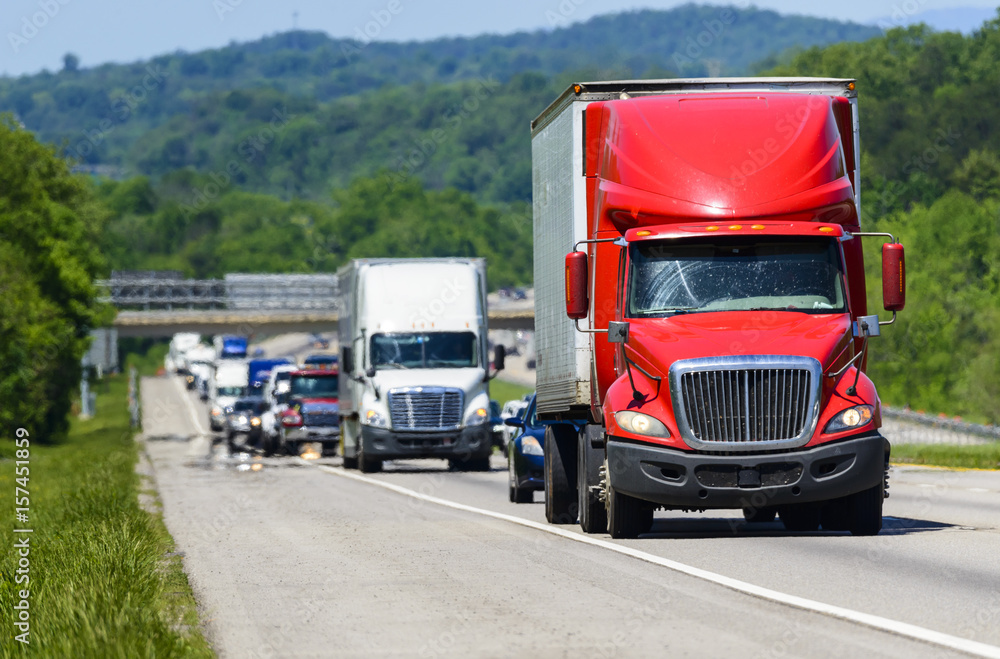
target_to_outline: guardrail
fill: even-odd
[[[883,432],[893,443],[916,443],[925,444],[930,443],[953,444],[984,444],[992,442],[1000,442],[1000,426],[975,424],[958,419],[931,415],[909,410],[882,406]]]

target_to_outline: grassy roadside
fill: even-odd
[[[502,380],[498,378],[491,381],[489,386],[491,398],[499,402],[502,408],[504,403],[510,400],[519,399],[524,395],[532,393],[534,389]]]
[[[214,657],[200,631],[195,602],[172,541],[159,515],[151,515],[139,507],[138,494],[145,486],[134,470],[139,450],[130,428],[126,403],[128,376],[118,375],[96,385],[98,415],[88,421],[73,419],[69,436],[59,444],[43,445],[32,438],[30,449],[30,510],[28,523],[15,525],[13,515],[2,530],[4,551],[0,563],[0,610],[12,611],[26,585],[13,583],[18,558],[13,551],[14,528],[31,528],[29,567],[30,647],[15,641],[12,619],[6,615],[1,656],[90,657]],[[0,491],[13,498],[15,486],[13,441],[0,441]]]
[[[935,466],[951,468],[1000,470],[1000,443],[983,445],[969,445],[893,444],[891,451],[891,461],[895,464],[905,464]]]

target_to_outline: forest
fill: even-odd
[[[0,204],[0,236],[5,254],[1,284],[24,317],[38,319],[30,331],[4,312],[3,394],[32,383],[63,382],[49,394],[68,399],[84,332],[110,313],[93,302],[88,281],[116,269],[177,269],[189,276],[210,277],[229,272],[328,272],[356,256],[486,255],[491,286],[532,283],[530,121],[574,79],[716,74],[856,77],[862,130],[861,208],[865,230],[894,232],[908,249],[908,306],[872,346],[870,369],[885,403],[995,423],[1000,419],[1000,124],[994,111],[1000,100],[1000,20],[994,19],[970,36],[915,27],[874,34],[867,28],[741,9],[725,24],[721,8],[689,6],[663,13],[691,28],[647,31],[639,13],[608,17],[540,33],[408,44],[342,42],[300,31],[204,53],[170,55],[137,64],[84,69],[70,56],[63,71],[0,81],[0,108],[13,111],[0,135],[0,150],[8,161]],[[716,20],[725,28],[690,63],[674,57],[687,37],[712,29]],[[600,40],[605,20],[632,26],[637,37],[619,45]],[[29,351],[40,342],[59,345],[61,357],[51,364],[32,364]],[[880,309],[877,252],[868,256],[870,309]],[[38,236],[25,238],[19,198],[36,205]],[[20,156],[42,164],[17,177],[11,170]],[[344,43],[360,50],[348,64],[333,66]],[[69,402],[45,412],[55,422]],[[45,223],[72,217],[55,228]]]

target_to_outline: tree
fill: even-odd
[[[101,206],[95,202],[84,179],[71,174],[65,161],[58,158],[53,148],[39,144],[30,133],[20,128],[9,115],[0,116],[0,297],[0,401],[0,435],[11,439],[16,427],[24,427],[39,441],[53,440],[66,431],[70,404],[80,378],[80,361],[88,345],[88,331],[110,320],[110,311],[96,302],[93,281],[104,267],[96,243],[105,216]]]
[[[74,73],[78,71],[80,62],[79,57],[71,53],[66,53],[63,57],[63,72]]]

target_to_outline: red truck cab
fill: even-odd
[[[580,520],[584,530],[631,538],[649,529],[654,509],[742,509],[748,521],[770,521],[777,513],[791,530],[835,529],[865,535],[880,531],[889,445],[880,433],[880,402],[874,385],[865,373],[867,340],[878,335],[880,320],[867,311],[861,236],[858,206],[858,129],[854,81],[801,78],[593,83],[574,85],[534,123],[534,141],[536,212],[536,328],[539,357],[538,408],[543,418],[585,419],[589,426],[576,437],[547,437],[547,515],[552,522]],[[902,248],[891,239],[883,250],[885,307],[894,312],[904,307]],[[559,271],[538,262],[554,258],[559,236],[572,236],[572,244]],[[558,142],[575,133],[569,174],[558,160]],[[552,304],[562,282],[566,316],[559,320],[539,307]],[[572,342],[571,373],[560,359],[559,337]],[[561,201],[559,184],[570,186]]]

